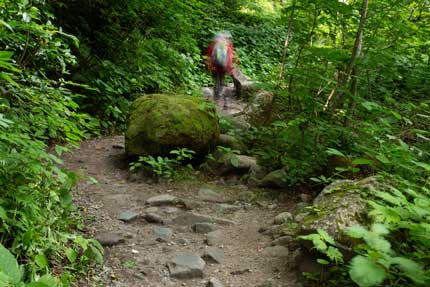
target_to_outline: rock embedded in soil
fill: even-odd
[[[170,240],[174,233],[174,231],[170,228],[155,226],[154,225],[153,232],[156,237],[156,240],[162,242],[166,242]]]
[[[271,172],[262,178],[259,184],[258,185],[259,187],[276,188],[283,188],[288,187],[288,185],[285,179],[288,175],[284,169],[280,169]]]
[[[220,248],[211,246],[206,249],[202,257],[206,262],[211,263],[216,263],[218,264],[223,263],[224,259],[224,251],[221,249]]]
[[[234,225],[235,223],[236,222],[230,220],[221,218],[213,217],[196,213],[192,212],[186,212],[182,214],[173,219],[173,223],[175,224],[182,225],[193,225],[197,223],[216,223],[226,225]]]
[[[288,212],[283,212],[279,214],[274,218],[274,224],[277,225],[283,224],[293,220],[293,216]]]
[[[205,243],[210,246],[218,246],[223,244],[223,232],[220,230],[214,230],[216,231],[209,232],[206,236]]]
[[[283,236],[274,240],[269,244],[272,246],[289,246],[294,240],[292,236]]]
[[[167,194],[163,194],[161,195],[155,196],[148,199],[146,201],[147,204],[153,206],[170,205],[174,205],[178,203],[179,202],[177,198],[174,196]]]
[[[113,233],[108,232],[104,233],[100,233],[95,236],[95,239],[100,242],[101,245],[106,247],[111,246],[117,245],[125,242],[125,239],[120,235],[116,233]]]
[[[185,279],[197,278],[198,277],[202,278],[204,274],[203,271],[206,265],[204,260],[200,257],[196,255],[192,254],[180,254],[175,256],[172,260],[167,263],[168,269],[169,267],[170,276],[174,278]]]
[[[275,257],[288,257],[290,254],[289,249],[283,246],[272,246],[264,249],[264,251],[267,255]]]
[[[214,277],[210,278],[206,286],[207,287],[224,287],[224,286],[220,280]]]
[[[208,233],[217,229],[219,228],[215,225],[210,223],[206,223],[204,222],[202,223],[198,223],[194,224],[192,228],[194,232],[202,234]]]
[[[152,223],[161,224],[165,224],[167,220],[161,216],[155,213],[145,213],[144,217],[147,222]]]
[[[223,202],[223,200],[222,196],[218,193],[210,189],[206,188],[202,188],[198,191],[197,198],[203,201],[212,202]]]
[[[201,207],[202,205],[201,203],[195,200],[185,199],[182,200],[183,207],[187,210],[191,210],[196,209]]]
[[[220,204],[218,204],[214,205],[214,209],[219,213],[232,213],[237,211],[241,209],[241,206],[228,204],[222,203]]]
[[[125,211],[120,213],[117,218],[118,219],[124,222],[130,222],[138,218],[140,215],[139,213],[132,210],[127,210]]]

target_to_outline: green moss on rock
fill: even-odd
[[[145,155],[168,155],[172,149],[181,148],[185,147],[193,150],[199,155],[203,155],[209,152],[215,145],[219,138],[220,133],[216,111],[214,106],[202,99],[189,96],[181,95],[152,94],[143,96],[135,100],[131,106],[125,136],[125,145],[126,151],[129,156]]]

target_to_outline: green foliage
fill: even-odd
[[[322,229],[317,230],[318,233],[301,236],[299,236],[300,239],[313,241],[312,242],[316,250],[323,254],[327,256],[328,259],[332,262],[339,263],[343,263],[343,255],[336,246],[336,244],[334,240],[326,231]],[[323,259],[318,259],[318,263],[325,265],[329,263]]]
[[[240,151],[232,149],[228,147],[220,146],[218,146],[217,149],[217,151],[222,155],[221,159],[225,159],[224,158],[228,160],[232,166],[237,167],[240,165],[239,158],[236,156],[241,153],[240,152]]]
[[[391,246],[390,242],[383,237],[389,234],[388,228],[385,225],[376,223],[371,226],[371,230],[358,226],[349,228],[347,232],[350,237],[363,239],[366,244],[357,246],[361,249],[361,253],[365,252],[367,256],[359,255],[355,256],[351,261],[351,267],[349,272],[352,280],[360,286],[377,286],[387,279],[393,282],[389,285],[394,287],[394,282],[398,282],[400,278],[405,277],[412,281],[418,286],[424,286],[430,280],[428,271],[424,271],[424,264],[414,261],[406,257],[398,256]]]
[[[76,58],[71,54],[70,45],[77,47],[77,38],[65,33],[51,22],[55,19],[45,1],[18,1],[6,0],[0,2],[0,10],[2,17],[0,31],[0,186],[2,192],[0,199],[0,230],[1,256],[0,279],[4,286],[68,286],[73,278],[72,272],[83,270],[86,265],[96,257],[100,260],[101,248],[96,256],[84,251],[74,239],[78,235],[74,235],[81,223],[71,199],[71,190],[77,179],[75,175],[59,167],[62,163],[59,156],[98,128],[98,121],[79,111],[79,107],[76,102],[80,95],[71,92],[68,87],[71,83],[63,80],[63,75],[68,74],[68,65],[76,64]],[[78,251],[79,263],[67,266],[69,271],[63,272],[61,280],[51,277],[48,272],[64,263],[66,247]],[[83,240],[95,248],[91,240]],[[48,152],[48,144],[53,148]],[[58,142],[65,143],[60,146]]]
[[[185,162],[192,160],[193,156],[195,152],[189,149],[185,148],[178,148],[180,149],[171,150],[170,154],[174,155],[174,158],[165,157],[157,156],[155,159],[152,155],[144,156],[139,156],[138,161],[130,163],[130,171],[135,172],[143,168],[148,169],[154,173],[157,177],[171,179],[178,178],[180,174],[178,171],[181,165]],[[185,167],[187,167],[189,171],[193,171],[193,167],[189,164]]]

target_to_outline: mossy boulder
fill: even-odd
[[[387,188],[374,177],[370,177],[364,179],[355,181],[349,180],[344,180],[333,183],[325,188],[314,200],[312,205],[295,210],[293,214],[295,225],[284,225],[283,230],[285,234],[303,235],[317,232],[317,229],[324,229],[339,243],[344,255],[351,251],[351,247],[356,243],[355,239],[349,237],[344,233],[350,226],[361,225],[368,226],[371,222],[367,215],[368,211],[368,206],[365,199],[362,195],[365,193],[372,193],[373,190],[379,190]],[[303,247],[311,249],[312,247],[308,241],[303,241]]]
[[[210,152],[219,140],[220,131],[215,107],[203,99],[182,95],[151,94],[140,97],[133,102],[130,109],[125,136],[125,148],[128,156],[149,155],[168,155],[172,149],[183,148],[187,148],[196,152],[196,156],[202,156]]]

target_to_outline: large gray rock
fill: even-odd
[[[352,246],[356,243],[355,239],[352,239],[345,234],[346,229],[352,226],[361,225],[366,225],[371,223],[367,215],[368,211],[368,207],[365,199],[361,197],[363,190],[371,191],[376,190],[383,190],[388,187],[381,183],[374,177],[370,177],[361,180],[336,182],[328,186],[314,199],[312,207],[305,207],[294,212],[294,216],[295,224],[289,223],[283,225],[283,231],[288,233],[289,225],[293,227],[290,233],[297,235],[316,233],[318,229],[323,229],[329,233],[340,245],[339,246],[344,254],[348,254]],[[305,248],[312,247],[303,242]]]
[[[256,171],[263,170],[263,168],[257,164],[257,160],[253,157],[248,156],[244,155],[225,155],[219,154],[217,158],[214,162],[209,163],[212,169],[216,174],[223,175],[228,175],[232,174],[241,175],[249,173],[251,171]]]
[[[192,254],[180,254],[176,256],[171,260],[167,263],[171,277],[182,279],[187,279],[199,277],[203,277],[204,273],[203,272],[206,264],[204,260],[200,257],[196,255]]]
[[[211,105],[207,105],[205,100],[196,97],[181,95],[154,94],[141,96],[133,102],[130,108],[129,117],[127,121],[127,129],[125,133],[125,146],[126,152],[129,156],[150,155],[163,155],[170,156],[169,152],[174,149],[181,148],[188,148],[196,152],[196,156],[201,156],[205,155],[212,150],[218,140],[220,131],[219,127],[218,118],[215,107]]]

